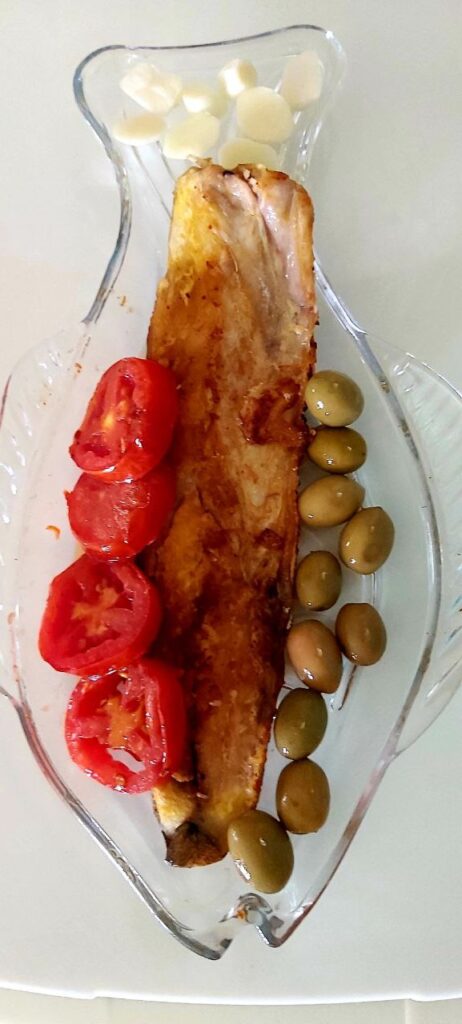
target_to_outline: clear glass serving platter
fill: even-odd
[[[3,398],[0,442],[1,694],[14,705],[31,749],[44,775],[164,927],[188,948],[211,959],[219,959],[242,928],[252,925],[270,946],[280,946],[309,913],[338,867],[390,762],[436,717],[460,681],[462,578],[460,547],[462,508],[460,500],[462,397],[427,366],[371,337],[359,326],[316,265],[320,322],[317,333],[319,368],[339,367],[357,380],[365,395],[365,409],[358,424],[368,441],[369,456],[358,476],[366,490],[366,504],[384,505],[396,524],[396,544],[390,559],[375,578],[348,577],[341,600],[372,600],[381,611],[390,637],[385,657],[372,669],[346,669],[339,691],[329,702],[329,728],[316,756],[331,781],[332,805],[326,826],[316,835],[294,837],[295,871],[287,887],[274,897],[261,897],[241,880],[229,858],[208,868],[178,869],[165,864],[163,838],[147,796],[129,797],[99,787],[72,765],[63,742],[62,719],[73,680],[55,673],[39,659],[36,639],[49,581],[75,557],[75,544],[68,528],[63,490],[72,486],[77,473],[67,454],[68,444],[97,380],[107,366],[123,355],[142,355],[157,284],[166,267],[168,231],[174,181],[185,166],[164,160],[157,145],[135,149],[114,145],[108,128],[125,103],[119,87],[121,75],[140,57],[189,78],[211,76],[232,57],[248,57],[256,64],[261,82],[276,86],[288,55],[309,49],[317,52],[325,70],[320,100],[298,116],[295,131],[281,155],[283,169],[309,188],[310,157],[326,110],[341,80],[344,63],[342,49],[331,33],[312,26],[298,26],[251,38],[202,46],[169,49],[108,47],[89,55],[77,69],[74,85],[78,108],[100,139],[113,166],[120,197],[120,222],[117,240],[91,310],[80,325],[31,351],[14,371]],[[271,744],[259,806],[274,813],[275,783],[284,762]],[[322,543],[316,536],[301,535],[301,552]],[[332,625],[337,607],[323,615]],[[286,685],[297,685],[289,670]]]

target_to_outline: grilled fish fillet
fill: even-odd
[[[283,174],[249,166],[230,172],[210,164],[187,171],[177,183],[170,237],[168,272],[159,286],[148,338],[148,355],[173,368],[179,384],[180,414],[172,455],[177,475],[178,504],[166,538],[153,554],[150,566],[162,594],[166,616],[158,653],[183,668],[191,716],[191,761],[177,779],[154,791],[154,805],[167,839],[168,857],[175,864],[190,866],[213,862],[225,855],[228,822],[257,803],[276,698],[283,681],[285,634],[289,615],[298,533],[297,492],[299,464],[304,443],[303,389],[316,358],[313,331],[316,319],[312,243],[313,206],[305,190]]]

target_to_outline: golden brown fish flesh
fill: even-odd
[[[215,861],[225,854],[228,822],[258,801],[275,702],[283,681],[285,636],[289,615],[298,533],[297,495],[298,473],[305,436],[302,414],[304,384],[316,361],[313,331],[316,319],[312,242],[313,205],[304,189],[283,174],[254,167],[240,167],[231,172],[210,164],[187,171],[177,183],[170,237],[167,275],[160,283],[148,338],[148,354],[175,371],[180,393],[180,415],[172,452],[177,478],[178,503],[167,536],[152,557],[152,569],[162,594],[166,614],[158,654],[183,668],[191,716],[191,761],[181,777],[154,791],[154,804],[167,840],[169,860],[187,866]]]

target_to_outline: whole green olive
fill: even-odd
[[[320,427],[316,432],[307,449],[307,453],[311,461],[320,468],[330,473],[348,473],[353,472],[362,466],[367,456],[367,445],[361,434],[349,427]]]
[[[343,606],[338,613],[335,626],[336,636],[342,650],[349,660],[357,664],[364,666],[375,664],[382,656],[386,647],[386,630],[381,616],[373,606],[367,603],[350,603]]]
[[[320,693],[309,689],[296,689],[289,692],[280,705],[277,711],[274,727],[274,735],[277,748],[282,755],[292,760],[304,758],[313,752],[323,739],[327,726],[327,709],[323,698]]]
[[[388,557],[392,549],[394,540],[394,527],[391,519],[381,506],[361,509],[344,527],[339,538],[339,553],[341,559],[347,567],[360,574],[371,574],[381,567]]]
[[[364,488],[355,481],[345,476],[328,476],[320,479],[309,485],[304,489],[299,498],[299,510],[301,518],[305,524],[315,528],[336,526],[350,519],[362,503],[364,496]]]
[[[273,893],[283,889],[292,874],[294,860],[291,842],[280,822],[265,812],[257,810],[249,810],[229,824],[227,836],[229,851],[238,869],[245,880],[255,886],[257,890],[266,893]]]
[[[326,370],[317,372],[308,382],[305,389],[305,400],[310,413],[320,421],[329,426],[338,427],[349,425],[358,418],[364,408],[364,401],[362,393],[357,384],[349,377],[337,371]]]
[[[328,551],[312,551],[302,559],[298,566],[296,573],[295,586],[298,599],[302,606],[314,610],[325,610],[333,606],[338,599],[341,590],[342,578],[340,564],[333,554]]]
[[[330,803],[330,792],[328,780],[322,768],[311,760],[293,761],[284,768],[279,778],[276,793],[276,803],[278,815],[285,827],[291,832],[297,834],[304,834],[318,831],[326,821],[328,815]]]
[[[338,688],[342,674],[343,666],[341,652],[334,635],[322,622],[314,619],[308,619],[291,627],[287,639],[287,652],[291,663],[298,677],[309,687],[321,692],[332,693]]]

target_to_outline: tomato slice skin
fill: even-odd
[[[72,692],[65,718],[65,738],[72,759],[81,769],[103,785],[125,793],[143,793],[165,780],[180,765],[185,753],[186,737],[186,716],[184,695],[177,670],[163,662],[152,659],[144,659],[129,669],[127,677],[115,673],[97,680],[81,679]],[[141,762],[142,766],[137,772],[112,755],[111,749],[125,750]]]
[[[144,692],[147,719],[150,723],[151,742],[160,762],[160,767],[157,783],[183,766],[187,736],[187,717],[184,693],[180,679],[181,675],[178,669],[159,659],[153,658],[142,658],[136,663],[130,666],[126,674],[126,698],[131,701]]]
[[[133,562],[107,563],[95,561],[84,555],[52,580],[39,634],[39,648],[42,658],[59,671],[76,674],[99,675],[122,668],[145,653],[157,635],[162,616],[160,599],[157,589]]]
[[[171,516],[175,501],[175,477],[172,468],[166,464],[161,464],[141,479],[128,482],[116,482],[110,487],[99,478],[85,473],[80,476],[72,492],[66,494],[70,526],[76,538],[93,558],[109,560],[130,558],[158,539]]]
[[[152,360],[136,358],[124,358],[112,365],[102,376],[88,404],[82,424],[76,432],[69,450],[72,458],[82,471],[98,475],[106,482],[137,480],[142,477],[161,461],[170,446],[178,412],[178,398],[175,377],[171,370]]]

